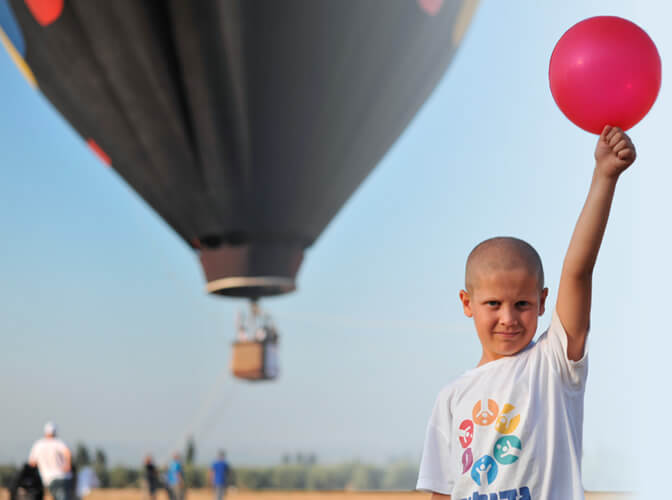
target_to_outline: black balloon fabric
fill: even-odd
[[[404,130],[445,72],[473,10],[473,1],[433,1],[433,12],[422,1],[402,0],[142,0],[72,0],[61,2],[57,13],[39,17],[33,1],[9,1],[25,42],[25,59],[41,91],[76,130],[200,255],[210,292],[253,298],[292,291],[304,250],[313,243],[341,207]]]

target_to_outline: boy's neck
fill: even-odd
[[[482,366],[488,363],[499,360],[499,359],[515,357],[516,356],[527,349],[530,345],[534,343],[534,341],[532,341],[524,348],[517,352],[513,354],[507,355],[500,355],[483,352],[480,360],[476,367]]]

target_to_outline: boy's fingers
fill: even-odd
[[[607,136],[610,131],[611,131],[612,127],[609,125],[605,125],[601,134],[600,135],[600,139],[607,141]]]
[[[634,159],[635,155],[634,151],[633,150],[628,148],[629,149],[624,149],[618,152],[617,155],[620,160],[625,160]]]
[[[608,140],[608,144],[612,147],[619,143],[624,137],[625,134],[619,129],[612,129],[611,133],[609,135]]]
[[[616,136],[622,136],[626,134],[623,131],[620,127],[613,127],[608,135],[608,141],[612,141]]]
[[[617,153],[626,148],[628,145],[625,139],[621,139],[616,145],[612,146],[612,150],[616,153]]]

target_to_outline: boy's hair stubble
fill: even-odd
[[[475,246],[468,256],[465,268],[465,287],[467,292],[472,294],[480,273],[523,268],[536,275],[540,292],[544,287],[544,272],[540,256],[532,246],[523,240],[512,237],[492,237]]]

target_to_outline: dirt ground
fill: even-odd
[[[292,492],[266,491],[262,492],[256,491],[232,491],[226,496],[226,500],[283,500],[287,499],[296,500],[419,500],[428,499],[429,495],[425,493],[406,492]],[[111,490],[98,490],[87,496],[85,500],[142,500],[143,496],[141,490],[131,489]],[[586,493],[586,500],[634,500],[634,495],[625,493]],[[186,500],[212,500],[212,490],[202,489],[200,490],[189,490]],[[9,496],[6,490],[0,490],[0,500],[9,500]],[[167,496],[162,492],[158,495],[157,500],[168,500]]]

